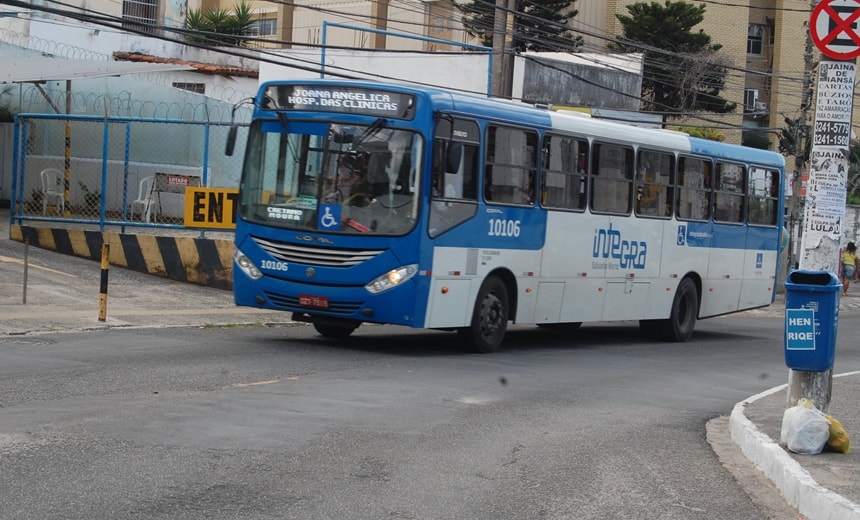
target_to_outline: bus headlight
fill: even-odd
[[[365,286],[366,290],[373,294],[377,294],[390,289],[412,278],[418,271],[418,264],[411,264],[390,271],[374,280]]]
[[[244,253],[237,249],[234,251],[234,262],[246,275],[255,280],[260,279],[263,275],[262,273]]]

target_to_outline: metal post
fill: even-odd
[[[99,315],[98,320],[103,322],[106,321],[107,303],[108,276],[109,266],[109,253],[110,245],[107,243],[103,243],[101,253],[101,278],[100,285],[99,308]]]
[[[28,277],[29,255],[29,240],[25,239],[24,244],[24,260],[23,283],[23,293],[22,304],[26,305],[27,301],[27,291]]]

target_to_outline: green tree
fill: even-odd
[[[794,119],[786,117],[784,120],[786,126],[780,129],[778,136],[778,149],[780,153],[786,156],[794,156],[799,167],[809,161],[811,150],[811,141],[808,137],[809,127],[800,118]]]
[[[232,10],[226,9],[193,9],[188,12],[186,19],[186,28],[192,32],[185,36],[187,41],[209,45],[247,46],[246,36],[249,36],[256,21],[251,8],[246,2],[242,2],[234,6]]]
[[[677,116],[687,112],[703,111],[717,113],[733,112],[737,106],[719,95],[724,88],[727,70],[731,63],[730,59],[719,51],[721,45],[711,43],[711,37],[702,30],[693,33],[692,28],[704,20],[705,4],[697,6],[686,2],[666,0],[665,4],[641,2],[627,6],[629,15],[617,14],[624,34],[618,37],[618,43],[610,44],[611,48],[624,52],[644,52],[645,57],[642,90],[642,108],[649,111],[664,112]]]
[[[855,140],[850,143],[849,152],[848,189],[847,198],[847,203],[852,204],[860,204],[860,141]]]
[[[686,133],[691,136],[720,142],[725,141],[725,135],[717,130],[711,128],[691,127],[683,126],[681,127],[677,127],[675,130]]]
[[[573,50],[582,45],[582,38],[574,35],[567,26],[568,21],[576,16],[577,11],[570,6],[577,0],[516,0],[513,27],[513,48],[515,52]],[[452,3],[463,14],[461,21],[469,34],[480,39],[483,45],[491,47],[493,43],[495,12],[495,1],[475,0],[468,3]]]

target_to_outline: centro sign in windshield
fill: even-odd
[[[341,86],[315,85],[280,85],[267,87],[265,96],[269,99],[264,99],[264,108],[278,110],[303,110],[358,114],[400,119],[411,119],[413,115],[414,95],[375,89]]]

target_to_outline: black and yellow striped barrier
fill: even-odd
[[[232,290],[232,263],[234,247],[232,240],[129,234],[88,230],[55,228],[37,228],[13,223],[10,227],[10,239],[22,242],[26,241],[33,246],[66,254],[100,261],[103,244],[110,244],[110,264],[179,281]]]

